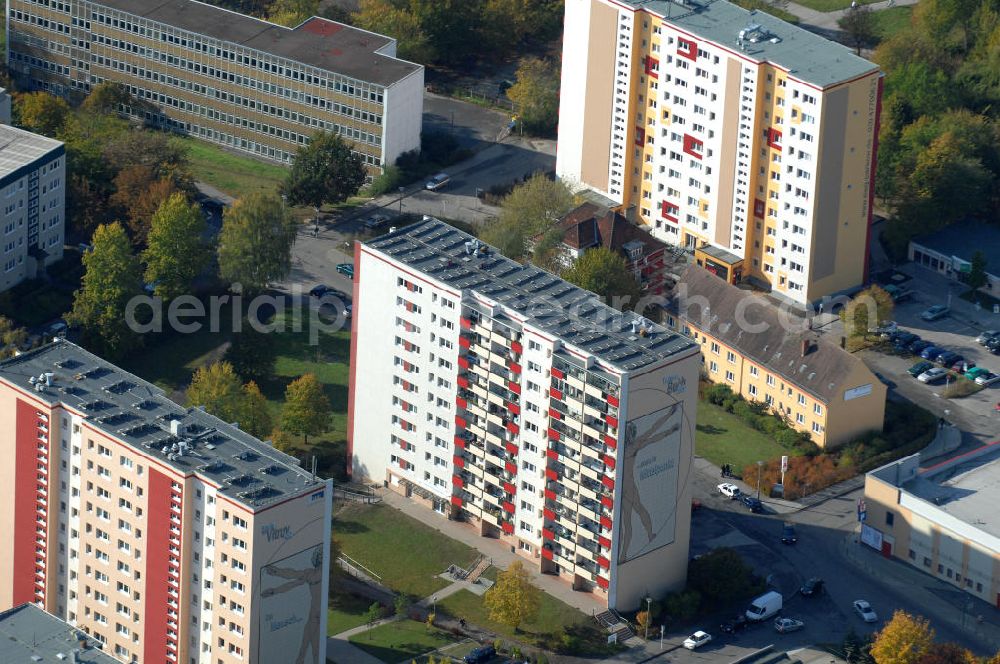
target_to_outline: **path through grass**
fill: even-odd
[[[434,628],[428,628],[425,624],[411,620],[402,620],[383,625],[350,637],[349,642],[388,664],[394,664],[407,661],[424,653],[429,652],[453,643],[455,639],[450,634]]]

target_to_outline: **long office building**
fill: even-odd
[[[865,281],[882,83],[879,68],[842,46],[761,12],[749,12],[724,0],[566,0],[557,163],[557,175],[574,186],[593,190],[617,206],[636,209],[637,216],[658,238],[692,250],[698,263],[733,283],[747,278],[756,281],[782,296],[802,304],[855,288]]]
[[[122,110],[159,126],[278,162],[287,162],[318,130],[336,132],[349,141],[374,175],[404,152],[420,148],[424,67],[396,58],[396,40],[314,16],[292,29],[192,0],[67,0],[11,0],[7,6],[7,59],[11,72],[25,86],[64,95],[89,92],[94,85],[107,81],[122,83],[140,104]]]
[[[8,461],[0,472],[0,525],[9,535],[0,546],[0,610],[31,602],[87,633],[118,660],[148,664],[324,663],[332,486],[300,468],[295,459],[199,409],[184,409],[167,399],[160,389],[66,341],[58,341],[0,363],[0,452]]]
[[[616,609],[635,609],[649,592],[656,596],[685,584],[690,534],[690,483],[700,352],[697,344],[631,313],[611,309],[588,292],[534,266],[518,264],[452,226],[428,217],[423,221],[356,246],[348,438],[352,476],[382,483],[444,515],[471,524],[481,536],[503,540],[542,571],[558,575]]]

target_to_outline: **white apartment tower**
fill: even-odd
[[[438,512],[470,524],[483,536],[505,540],[528,560],[619,609],[636,608],[643,597],[684,586],[690,527],[690,486],[686,483],[691,464],[700,353],[697,345],[636,315],[606,307],[594,295],[534,266],[518,264],[445,223],[432,218],[356,246],[348,441],[353,477],[379,481]]]

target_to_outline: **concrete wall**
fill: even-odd
[[[393,165],[400,154],[412,150],[419,150],[421,145],[420,139],[423,119],[424,71],[422,67],[410,75],[386,88],[384,95],[383,133],[382,140],[382,159],[383,167]]]

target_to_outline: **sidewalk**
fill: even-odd
[[[387,489],[383,494],[384,502],[396,509],[441,532],[448,537],[464,543],[490,558],[493,565],[505,568],[515,561],[530,562],[515,553],[512,546],[499,540],[482,537],[468,524],[450,520]],[[587,615],[594,615],[607,609],[596,597],[586,593],[574,591],[568,582],[551,575],[543,574],[537,569],[537,565],[525,564],[524,568],[532,577],[533,581],[542,591],[579,610]]]

